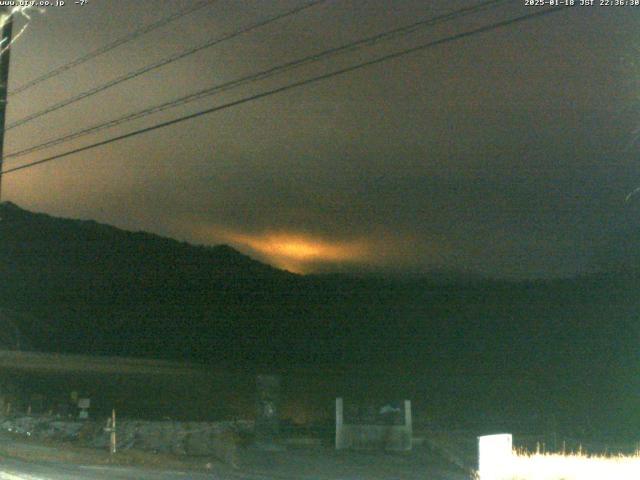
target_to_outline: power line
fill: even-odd
[[[5,159],[21,156],[57,145],[109,128],[132,121],[172,108],[182,105],[249,83],[268,78],[285,71],[318,61],[325,58],[351,51],[412,33],[421,28],[452,20],[492,8],[504,3],[513,2],[515,0],[489,0],[473,6],[416,22],[409,25],[387,31],[320,52],[315,54],[291,61],[245,77],[204,89],[194,93],[166,102],[99,124],[5,155]]]
[[[15,95],[23,92],[43,82],[59,75],[78,66],[134,40],[142,36],[203,8],[219,0],[203,0],[157,21],[132,32],[116,40],[70,62],[54,69],[10,91],[8,95]]]
[[[0,175],[4,175],[36,166],[99,147],[186,121],[280,93],[296,88],[314,83],[370,66],[401,57],[429,48],[494,30],[521,22],[566,10],[570,6],[559,6],[548,9],[524,15],[478,28],[412,47],[324,74],[276,88],[218,106],[154,125],[98,142],[2,171]]]
[[[133,71],[106,83],[87,91],[57,103],[40,111],[22,118],[8,125],[4,130],[9,130],[20,126],[40,117],[58,110],[69,105],[99,93],[126,81],[130,80],[206,49],[236,37],[250,32],[274,22],[296,14],[319,4],[327,2],[329,0],[314,0],[294,9],[271,17],[249,26],[183,51],[141,68]]]

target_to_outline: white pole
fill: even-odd
[[[111,454],[115,454],[117,450],[116,424],[116,413],[114,408],[112,411],[111,427],[110,444],[110,452]]]
[[[336,449],[339,450],[344,448],[343,425],[344,425],[343,404],[343,398],[336,398],[336,438],[335,436]]]
[[[405,434],[408,438],[408,449],[411,450],[412,448],[413,435],[412,424],[412,419],[411,400],[405,400],[404,403],[405,430]]]

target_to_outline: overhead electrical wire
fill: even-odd
[[[243,28],[216,38],[163,59],[138,69],[84,92],[59,102],[42,110],[26,116],[6,126],[5,131],[18,127],[38,118],[106,90],[127,81],[192,55],[198,52],[265,26],[269,24],[283,19],[320,4],[329,0],[314,0],[291,10],[275,15]]]
[[[25,91],[45,81],[55,77],[78,66],[134,40],[144,35],[160,28],[212,4],[219,0],[204,0],[191,5],[181,10],[150,24],[144,26],[114,41],[73,60],[27,82],[14,89],[10,90],[9,95],[16,95]]]
[[[337,70],[313,77],[295,82],[221,105],[147,127],[48,157],[1,171],[0,175],[4,175],[33,167],[116,142],[206,115],[264,98],[296,88],[311,84],[394,59],[398,58],[430,48],[515,24],[567,10],[571,6],[558,6],[497,22],[481,27],[408,48],[370,60],[362,62]]]
[[[380,33],[311,55],[281,64],[263,71],[204,89],[194,93],[101,123],[24,149],[6,154],[3,159],[14,158],[55,146],[109,128],[146,117],[150,115],[214,95],[245,84],[265,79],[292,69],[327,58],[410,34],[421,28],[453,20],[499,6],[505,3],[514,3],[514,0],[489,0],[473,6],[421,20],[405,26]]]

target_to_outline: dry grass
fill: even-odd
[[[589,455],[581,452],[565,454],[557,453],[537,453],[515,452],[509,460],[499,467],[500,471],[493,478],[480,480],[640,480],[640,450],[634,455],[629,456],[615,455],[608,456],[598,455]]]
[[[13,435],[2,434],[0,438],[0,458],[5,457],[27,461],[40,462],[60,462],[72,464],[93,465],[136,466],[152,469],[173,470],[210,471],[212,467],[226,471],[226,466],[215,459],[207,458],[188,459],[169,454],[156,454],[134,450],[122,451],[113,456],[106,451],[76,446],[71,444],[49,441],[28,441]]]

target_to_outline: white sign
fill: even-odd
[[[493,435],[483,436],[478,438],[479,454],[479,475],[481,480],[499,480],[504,478],[504,474],[508,472],[511,466],[512,456],[512,434],[497,434]]]

